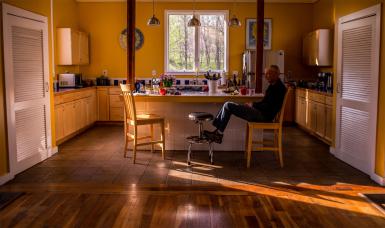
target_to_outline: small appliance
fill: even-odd
[[[82,76],[81,74],[69,73],[64,73],[62,74],[58,74],[59,82],[59,88],[77,88],[82,87]]]

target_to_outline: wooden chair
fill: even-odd
[[[245,156],[247,159],[247,168],[249,168],[250,164],[252,148],[254,144],[262,145],[252,149],[256,151],[274,151],[279,158],[280,166],[283,167],[282,142],[282,127],[284,115],[284,112],[287,101],[288,96],[292,89],[288,87],[287,89],[281,109],[276,116],[273,121],[268,123],[250,122],[247,123],[246,141],[246,145]],[[274,136],[274,140],[269,142],[272,144],[267,145],[263,143],[268,142],[264,140],[260,141],[253,141],[253,129],[266,130],[273,130]]]
[[[124,157],[128,156],[127,155],[127,148],[129,142],[133,141],[133,162],[135,164],[137,147],[142,146],[151,145],[151,151],[154,152],[154,145],[159,145],[161,148],[162,156],[163,160],[165,156],[165,125],[164,118],[160,116],[153,114],[137,114],[135,104],[134,97],[129,85],[122,84],[120,85],[124,101],[124,108],[125,112],[124,125],[125,143],[124,152]],[[150,129],[150,135],[141,137],[138,137],[138,126],[142,125],[149,125]],[[161,129],[161,140],[154,140],[154,124],[159,124]],[[148,142],[138,143],[138,140],[149,139],[151,140]],[[130,133],[129,128],[133,126],[133,134]]]

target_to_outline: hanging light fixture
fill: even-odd
[[[158,26],[160,25],[160,21],[155,15],[155,7],[154,9],[155,2],[154,4],[155,0],[153,0],[153,16],[148,20],[147,25],[150,26]]]
[[[235,12],[230,20],[229,19],[228,25],[231,27],[240,27],[241,25],[241,24],[240,20],[236,17]],[[236,1],[237,0],[234,0],[233,3],[233,7],[232,11],[234,12],[235,11]]]
[[[200,21],[198,21],[200,20],[196,18],[195,13],[195,0],[193,2],[193,16],[188,22],[187,26],[192,27],[200,27],[201,25]]]

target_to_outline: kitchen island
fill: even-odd
[[[263,98],[263,94],[256,94],[252,96],[246,95],[232,95],[220,92],[214,94],[199,92],[182,92],[181,95],[135,94],[135,99],[138,113],[150,113],[157,114],[164,117],[166,122],[166,150],[187,150],[187,146],[186,137],[198,134],[198,126],[192,121],[188,120],[188,114],[192,112],[207,112],[216,115],[218,111],[222,106],[224,102],[229,101],[240,103],[259,101]],[[55,93],[56,137],[58,143],[64,142],[75,135],[82,129],[95,122],[123,121],[124,105],[119,86],[100,86],[78,89],[67,89]],[[230,121],[228,127],[225,132],[222,144],[215,144],[214,149],[228,151],[243,151],[245,143],[246,122],[234,116]],[[194,150],[206,150],[208,145],[197,145],[192,148]],[[148,127],[139,127],[139,135],[143,135],[141,132],[148,133]],[[204,129],[214,130],[209,122],[204,125]],[[155,126],[155,136],[159,136],[159,129]]]
[[[198,134],[198,126],[192,121],[188,120],[188,114],[192,112],[208,112],[215,116],[225,102],[230,101],[240,103],[253,102],[261,100],[264,94],[256,94],[252,96],[248,95],[232,95],[221,92],[213,94],[198,92],[189,92],[178,95],[165,95],[165,96],[154,94],[148,95],[136,94],[135,99],[138,112],[143,112],[157,114],[165,117],[166,125],[166,150],[187,150],[187,146],[186,137]],[[233,115],[225,132],[222,144],[214,144],[214,150],[229,151],[243,151],[245,146],[246,128],[246,122],[234,116]],[[193,145],[192,150],[207,150],[207,145]],[[214,129],[210,122],[204,123],[204,129],[212,130]],[[146,129],[140,129],[139,131],[146,131]]]

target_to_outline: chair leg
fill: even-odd
[[[252,139],[253,129],[250,127],[249,126],[248,133],[248,137],[247,141],[248,139],[247,156],[247,168],[251,167],[250,166],[251,155],[252,143]]]
[[[127,156],[128,144],[129,138],[128,140],[129,126],[125,121],[124,126],[124,131],[125,135],[124,137],[125,141],[124,152],[124,158],[128,157]]]
[[[150,124],[150,131],[151,141],[154,141],[154,128],[153,124]],[[154,150],[154,144],[151,144],[151,151],[153,154]]]
[[[245,147],[244,158],[247,159],[248,150],[249,136],[249,126],[250,125],[246,124],[246,134],[245,143]]]
[[[282,146],[282,128],[279,129],[278,138],[278,143],[279,151],[279,155],[280,165],[282,169],[284,165],[283,161]]]
[[[161,124],[161,133],[162,149],[161,147],[162,153],[162,158],[164,161],[165,157],[165,125],[164,120]]]
[[[135,164],[136,159],[137,145],[137,141],[138,143],[137,138],[137,126],[134,126],[134,133],[133,148],[133,163]]]
[[[276,129],[275,128],[273,133],[274,133],[273,137],[274,135],[274,147],[279,148],[278,141],[278,130]],[[274,153],[275,157],[279,159],[279,153],[278,151],[274,151]]]

